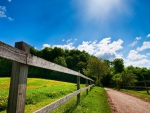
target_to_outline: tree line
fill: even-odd
[[[90,55],[86,52],[84,51],[80,51],[76,49],[70,50],[65,50],[61,48],[56,47],[52,48],[51,47],[47,47],[41,50],[38,50],[33,47],[30,48],[30,53],[34,55],[55,63],[81,73],[95,80],[96,84],[96,85],[105,86],[115,86],[119,88],[119,86],[120,88],[122,83],[127,83],[125,84],[130,85],[137,81],[148,80],[150,80],[150,69],[137,67],[131,66],[125,67],[124,64],[123,59],[121,59],[117,58],[112,61],[105,59],[98,58],[94,56]],[[76,76],[71,76],[68,74],[58,72],[50,70],[29,66],[28,77],[52,79],[54,80],[58,80],[70,82],[76,82]],[[2,58],[0,58],[0,77],[10,77],[11,73],[12,61],[7,60]],[[85,79],[81,79],[81,83],[85,83]]]

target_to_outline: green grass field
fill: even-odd
[[[149,101],[150,103],[150,96],[147,92],[146,90],[140,91],[133,90],[121,89],[120,91],[126,92],[132,94],[137,97],[142,99],[146,101]],[[149,90],[149,92],[150,92],[150,91]]]
[[[38,79],[28,78],[27,86],[26,99],[25,113],[31,113],[50,103],[55,101],[64,96],[76,90],[76,84],[64,82],[50,80],[44,79]],[[106,93],[104,89],[99,87],[94,87],[89,93],[89,95],[86,95],[86,93],[84,91],[81,95],[81,101],[80,105],[76,106],[76,96],[72,99],[67,102],[52,112],[57,113],[101,113],[110,113],[110,109],[108,104],[107,101]],[[10,78],[0,78],[0,113],[4,113],[6,112],[8,96],[9,90]],[[85,87],[84,83],[83,85],[82,83],[81,88]]]

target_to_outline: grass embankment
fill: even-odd
[[[124,89],[119,90],[125,92],[126,92],[132,95],[142,99],[146,101],[150,102],[150,96],[147,92],[146,90],[142,91],[130,90]],[[149,92],[150,92],[150,91],[149,90]]]
[[[28,78],[27,89],[26,96],[26,100],[25,113],[31,113],[48,104],[55,101],[64,96],[76,90],[76,84],[63,82],[50,80],[42,79],[38,79]],[[70,112],[79,113],[84,113],[82,112],[89,113],[110,113],[110,111],[109,106],[108,106],[105,92],[103,88],[95,87],[88,93],[90,94],[86,96],[86,94],[84,91],[81,95],[81,104],[78,106],[76,106],[76,96],[60,107],[55,110],[54,113],[72,113]],[[9,78],[0,78],[0,113],[5,113],[6,111],[8,95],[10,80]],[[81,88],[85,86],[86,85],[81,85]]]

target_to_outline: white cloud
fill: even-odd
[[[0,11],[0,18],[6,18],[7,17],[4,11]]]
[[[139,40],[141,40],[141,37],[136,37],[134,42],[132,42],[129,46],[133,47],[134,46],[136,45]]]
[[[11,2],[11,0],[8,0],[8,2]]]
[[[53,47],[59,47],[63,49],[68,50],[74,49],[76,48],[72,45],[75,43],[67,43],[69,44],[61,45],[53,45]]]
[[[133,50],[132,50],[128,53],[130,54],[126,57],[130,60],[137,60],[142,59],[147,57],[147,56],[139,54],[137,51]]]
[[[64,39],[61,41],[64,42],[66,40]]]
[[[122,58],[122,54],[117,52],[119,50],[123,48],[122,45],[123,41],[120,39],[117,41],[115,41],[111,42],[111,37],[107,37],[109,38],[105,38],[100,41],[101,42],[96,41],[96,40],[92,42],[93,41],[83,41],[82,44],[81,44],[77,47],[74,46],[74,43],[76,42],[71,42],[63,45],[54,45],[52,46],[51,47],[60,47],[60,48],[69,50],[73,49],[77,49],[81,51],[85,50],[87,52],[92,55],[105,59],[109,59],[111,60],[115,58]],[[48,47],[50,47],[50,46],[49,44],[43,44],[43,48]],[[77,39],[73,40],[75,41]]]
[[[68,43],[73,39],[71,38],[66,41]]]
[[[125,63],[124,62],[125,66],[130,66],[131,65],[139,67],[149,67],[150,64],[150,60],[146,59],[136,60],[133,61],[128,59],[129,60],[125,60],[124,59]]]
[[[0,18],[6,18],[7,17],[5,13],[6,11],[6,7],[4,6],[0,6]]]
[[[148,33],[147,38],[150,38],[150,34],[149,35]]]
[[[92,55],[94,55],[101,58],[106,59],[112,59],[118,57],[122,57],[122,55],[123,54],[119,53],[116,52],[124,47],[121,46],[123,42],[120,38],[118,41],[115,41],[111,43],[111,37],[109,37],[107,38],[102,39],[100,42],[95,41],[91,42],[92,41],[86,41],[88,42],[83,41],[82,44],[77,47],[77,49],[81,50],[81,51],[85,50],[87,52]]]
[[[6,18],[11,21],[15,20],[10,17],[7,17],[6,12],[6,7],[4,6],[0,6],[0,18]]]
[[[94,55],[95,49],[94,51],[95,47],[94,46],[96,42],[86,41],[87,42],[83,41],[82,44],[77,47],[77,49],[81,51],[85,50],[87,52],[92,55],[93,53]]]
[[[51,47],[50,46],[49,44],[43,44],[42,50],[43,49],[47,47]]]
[[[141,37],[136,37],[137,42],[139,40],[141,40]]]
[[[138,51],[142,51],[146,49],[150,49],[150,42],[143,42],[143,43],[142,47],[138,47],[137,50]]]
[[[8,17],[8,20],[12,21],[15,20],[10,17]]]

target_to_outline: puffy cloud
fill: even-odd
[[[130,66],[131,65],[139,67],[149,67],[150,63],[150,60],[146,59],[136,60],[133,61],[133,60],[128,59],[123,61],[126,61],[124,62],[125,66]]]
[[[0,18],[6,18],[7,17],[5,13],[6,11],[6,7],[4,6],[0,6]]]
[[[53,45],[53,47],[60,47],[60,48],[68,50],[74,49],[76,48],[72,45],[75,43],[67,43],[69,44],[61,45]]]
[[[10,17],[7,17],[6,12],[6,7],[4,6],[0,6],[0,18],[6,18],[11,21],[15,20]]]
[[[118,57],[122,57],[122,54],[119,53],[119,54],[115,51],[117,51],[123,48],[122,46],[121,46],[123,42],[120,38],[118,41],[115,41],[111,43],[111,37],[106,38],[103,39],[99,42],[95,41],[91,42],[92,41],[86,41],[88,42],[83,41],[82,44],[77,47],[77,49],[82,50],[80,51],[84,50],[89,53],[89,54],[94,55],[101,58],[106,59],[112,59]]]
[[[48,44],[43,44],[43,48],[41,49],[47,48],[45,47],[50,47],[50,45]]]
[[[150,34],[149,35],[148,33],[147,38],[150,38]]]
[[[77,47],[77,50],[78,48],[81,52],[82,51],[84,50],[90,54],[94,54],[95,50],[95,45],[96,41],[93,42],[89,41],[85,41],[87,42],[83,41],[82,44]]]
[[[111,59],[109,60],[116,58],[116,57],[118,58],[122,58],[122,55],[123,54],[116,52],[124,47],[121,46],[123,42],[120,38],[118,41],[115,41],[111,42],[111,37],[106,38],[103,39],[99,42],[96,41],[96,40],[92,42],[93,41],[83,41],[82,44],[81,44],[77,47],[74,46],[74,44],[75,42],[71,42],[66,44],[60,45],[54,45],[52,46],[51,47],[59,47],[63,49],[67,49],[69,50],[73,49],[77,49],[81,51],[85,50],[87,52],[92,55],[94,55],[101,58],[106,59]],[[50,46],[49,44],[43,44],[43,48],[48,47],[50,47]],[[78,40],[76,39],[74,39],[74,41]],[[71,39],[68,40],[70,41],[73,39],[69,40]]]
[[[142,47],[138,47],[137,50],[138,51],[142,51],[146,49],[150,49],[150,42],[143,42],[143,43]]]
[[[0,18],[6,18],[7,17],[4,11],[0,11]]]
[[[137,60],[142,59],[147,57],[147,56],[139,54],[137,51],[133,50],[132,49],[129,53],[129,55],[127,57],[128,59],[133,60]]]
[[[11,0],[8,0],[8,2],[11,2]]]
[[[133,47],[134,46],[136,45],[139,40],[141,40],[141,37],[136,37],[134,42],[132,42],[129,46]]]

